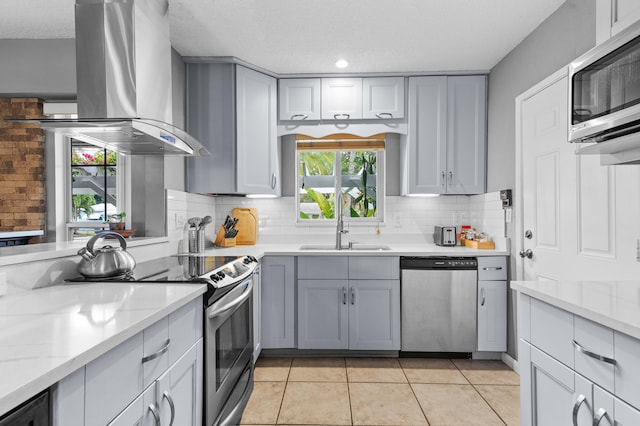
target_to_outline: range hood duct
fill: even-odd
[[[171,45],[169,35],[168,0],[76,0],[75,10],[76,40],[77,94],[78,119],[47,119],[37,120],[44,129],[126,154],[206,156],[210,154],[196,139],[173,125],[172,108]]]

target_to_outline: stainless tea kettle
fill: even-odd
[[[96,235],[89,240],[86,246],[82,248],[76,253],[82,257],[78,267],[79,272],[84,276],[90,278],[104,278],[122,275],[133,270],[136,264],[135,260],[131,254],[126,251],[126,241],[120,234],[113,232],[106,231]],[[120,247],[112,247],[110,244],[94,250],[94,246],[97,241],[106,237],[114,237],[119,240]]]

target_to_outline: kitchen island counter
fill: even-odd
[[[510,286],[515,290],[569,312],[633,337],[640,340],[640,281],[513,281]]]
[[[71,284],[52,286],[0,297],[0,392],[0,416],[34,395],[47,388],[177,309],[200,296],[206,291],[206,284],[162,284],[92,283],[88,284]]]

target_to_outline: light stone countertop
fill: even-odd
[[[93,283],[89,284],[71,284],[47,287],[0,297],[0,416],[126,340],[180,307],[202,295],[207,290],[204,284],[165,284]]]
[[[511,281],[511,287],[515,290],[592,321],[633,337],[640,339],[640,281]]]
[[[483,256],[509,256],[509,251],[496,250],[476,249],[458,246],[452,247],[437,246],[432,243],[364,243],[360,246],[388,246],[391,250],[336,250],[332,248],[313,250],[301,250],[301,246],[324,246],[333,247],[332,243],[304,243],[297,242],[293,243],[259,243],[255,245],[238,245],[234,247],[224,248],[218,247],[206,249],[202,255],[221,256],[251,255],[259,258],[267,255],[282,256],[462,256],[466,257]]]

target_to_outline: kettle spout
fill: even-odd
[[[86,247],[82,247],[77,253],[79,255],[84,259],[88,261],[90,261],[94,259],[95,257],[93,253],[89,251]]]

